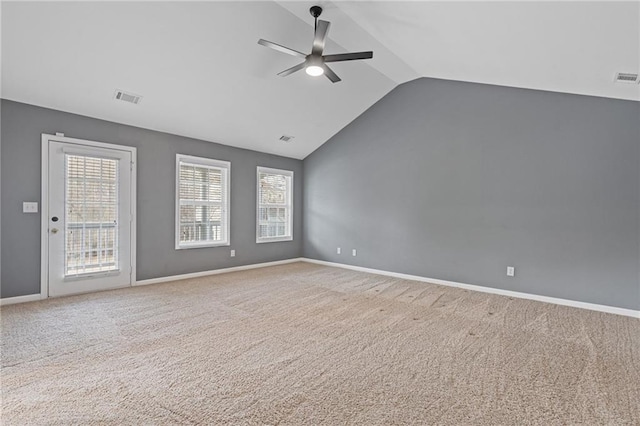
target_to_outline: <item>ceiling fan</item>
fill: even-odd
[[[258,44],[271,48],[280,52],[305,59],[303,62],[277,74],[283,77],[305,68],[306,73],[312,76],[319,76],[325,74],[333,84],[342,80],[328,67],[326,63],[366,59],[370,59],[374,56],[372,51],[325,55],[323,55],[327,34],[330,26],[330,22],[318,19],[323,9],[319,6],[312,6],[309,11],[315,20],[315,28],[313,44],[311,53],[307,55],[299,51],[262,39],[258,40]]]

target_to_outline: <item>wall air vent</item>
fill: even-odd
[[[635,73],[617,73],[615,77],[615,82],[622,83],[629,83],[633,84],[638,83],[640,82],[640,78],[639,74]]]
[[[294,137],[295,136],[283,135],[278,139],[281,141],[287,142],[291,142]]]
[[[114,99],[135,104],[139,104],[141,102],[142,96],[120,90],[116,90],[114,95]]]

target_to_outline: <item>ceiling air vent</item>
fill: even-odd
[[[284,135],[282,135],[279,139],[280,141],[289,142],[294,138],[294,136]]]
[[[142,96],[120,90],[116,90],[114,97],[117,101],[118,100],[135,104],[139,104],[142,98]]]
[[[635,73],[617,73],[615,77],[615,82],[622,83],[632,83],[630,84],[639,83],[640,79],[639,74]]]

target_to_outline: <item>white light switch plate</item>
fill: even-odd
[[[38,211],[38,202],[23,202],[23,213],[37,213]]]

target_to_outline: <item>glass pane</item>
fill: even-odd
[[[191,224],[181,224],[180,227],[180,242],[187,242],[194,241],[195,239],[195,225]]]
[[[195,206],[191,205],[182,205],[184,206],[180,206],[180,223],[182,224],[191,223],[195,222]]]
[[[281,208],[276,208],[272,207],[266,208],[263,207],[259,209],[259,237],[265,238],[274,237],[282,237],[290,235],[289,226],[288,209],[283,207]]]
[[[66,155],[65,164],[65,276],[72,276],[87,273],[112,271],[118,269],[118,248],[117,244],[118,226],[118,160],[76,155]]]
[[[222,202],[222,170],[205,167],[197,166],[181,163],[180,168],[180,180],[179,185],[180,199],[185,200]]]
[[[263,172],[259,172],[258,177],[259,184],[258,189],[259,206],[258,217],[258,238],[280,238],[292,235],[289,224],[291,207],[290,205],[291,177],[287,175],[283,174]]]
[[[185,163],[180,163],[179,189],[180,203],[179,215],[180,231],[180,243],[212,241],[210,242],[223,241],[225,238],[222,232],[223,228],[223,211],[222,207],[224,199],[224,173],[223,169]]]
[[[274,174],[260,173],[260,204],[287,204],[287,177],[283,175]]]

